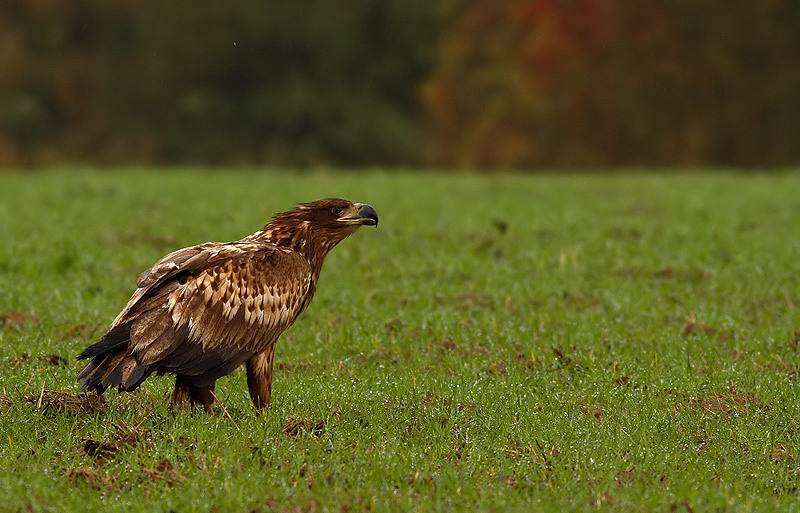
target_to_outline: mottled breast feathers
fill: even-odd
[[[313,269],[306,259],[297,253],[280,248],[268,243],[239,242],[226,244],[208,243],[179,250],[166,256],[140,275],[137,281],[138,288],[127,306],[114,321],[114,326],[131,321],[131,351],[144,363],[154,362],[176,349],[175,345],[187,340],[202,345],[203,352],[228,347],[254,353],[262,351],[275,341],[282,332],[291,325],[310,300],[315,288]]]

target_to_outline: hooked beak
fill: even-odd
[[[336,220],[346,225],[360,225],[377,226],[378,222],[378,216],[376,211],[370,205],[358,203],[354,203],[352,207],[348,209]]]
[[[367,204],[355,203],[354,205],[357,210],[357,219],[359,219],[362,225],[374,226],[378,226],[378,215],[374,208]]]

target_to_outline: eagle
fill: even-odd
[[[262,229],[237,241],[225,243],[209,242],[177,250],[165,256],[138,276],[136,289],[105,335],[77,357],[90,360],[76,375],[82,389],[93,390],[101,394],[109,387],[118,387],[118,391],[133,391],[154,372],[175,374],[176,378],[171,407],[190,407],[200,404],[208,413],[213,413],[215,381],[245,364],[249,393],[258,414],[270,404],[275,346],[279,337],[308,305],[315,293],[323,261],[332,248],[363,225],[378,226],[378,215],[372,206],[342,199],[328,198],[301,204],[291,210],[278,214]]]

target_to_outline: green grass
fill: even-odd
[[[451,511],[799,511],[800,435],[800,175],[713,173],[476,176],[408,172],[307,173],[122,170],[111,174],[83,171],[0,176],[0,511]],[[218,381],[217,395],[227,410],[215,416],[167,409],[171,379],[153,376],[133,395],[107,391],[104,405],[82,404],[77,396],[75,355],[99,337],[130,296],[136,275],[167,251],[206,240],[234,240],[262,226],[274,212],[322,196],[342,196],[374,205],[382,221],[377,229],[364,228],[330,253],[314,302],[279,342],[273,404],[264,418],[254,417],[242,371]]]

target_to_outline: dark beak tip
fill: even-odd
[[[364,204],[359,207],[359,217],[363,218],[362,224],[370,226],[377,226],[379,221],[377,213],[374,208],[369,205]]]

